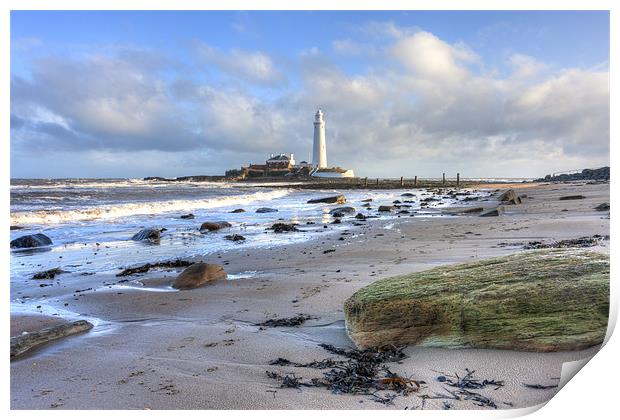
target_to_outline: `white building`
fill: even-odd
[[[327,161],[324,114],[321,109],[318,109],[315,115],[314,124],[313,153],[312,165],[315,169],[311,172],[311,176],[329,178],[354,177],[354,172],[349,169],[345,169],[338,167],[327,167]]]
[[[314,127],[313,152],[313,163],[315,167],[322,168],[326,168],[327,166],[326,144],[325,141],[325,122],[323,117],[323,113],[320,108],[315,114]]]

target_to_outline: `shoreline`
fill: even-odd
[[[343,347],[353,346],[344,332],[342,304],[356,289],[381,278],[425,269],[444,264],[518,252],[519,246],[497,246],[502,242],[569,239],[596,234],[609,235],[609,220],[600,217],[607,215],[590,209],[609,198],[609,184],[548,184],[528,187],[528,198],[523,205],[507,206],[506,214],[489,219],[472,216],[375,220],[347,235],[334,231],[305,242],[268,248],[236,250],[213,254],[205,260],[224,264],[226,271],[233,274],[257,272],[249,277],[232,279],[190,291],[160,293],[175,273],[154,272],[135,277],[146,285],[61,294],[52,298],[72,312],[105,320],[105,324],[88,333],[54,343],[11,363],[11,408],[104,408],[385,408],[360,396],[332,394],[323,389],[279,389],[276,382],[264,376],[268,361],[281,356],[301,363],[328,357],[318,344],[322,342]],[[514,408],[534,405],[547,400],[556,391],[524,389],[519,380],[548,384],[559,376],[562,361],[581,359],[595,353],[598,348],[566,353],[533,353],[472,349],[437,349],[410,347],[405,351],[410,357],[394,367],[399,373],[414,374],[428,383],[428,394],[441,389],[434,380],[433,370],[461,372],[467,367],[475,369],[484,377],[507,381],[507,385],[493,397],[512,403],[499,408]],[[259,330],[254,324],[271,317],[287,317],[302,313],[319,317],[297,328]],[[422,402],[415,393],[409,397],[398,397],[390,408],[418,407]],[[562,203],[556,197],[583,190],[588,199]],[[310,378],[318,374],[305,368],[279,368]],[[95,274],[88,281],[104,283],[113,280],[114,274]],[[427,400],[425,408],[441,408],[441,400]],[[464,400],[452,408],[478,408]],[[609,253],[608,241],[594,249]],[[248,395],[242,402],[237,395]]]

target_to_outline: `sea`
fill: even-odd
[[[420,200],[433,194],[425,189],[405,190],[309,190],[297,188],[295,181],[285,185],[262,183],[190,182],[131,179],[76,179],[34,180],[12,179],[10,196],[10,224],[21,228],[10,232],[11,240],[23,235],[42,233],[52,239],[54,245],[41,249],[11,251],[11,282],[30,277],[36,272],[59,267],[66,271],[85,274],[102,273],[115,273],[124,268],[179,258],[202,257],[232,249],[276,246],[308,240],[335,230],[355,228],[348,220],[354,217],[348,214],[341,225],[331,224],[334,219],[328,212],[335,205],[307,204],[307,200],[342,193],[347,197],[347,206],[355,207],[356,212],[377,216],[377,206],[407,199],[416,218],[442,217],[438,210],[442,207],[454,205],[456,200],[451,198],[429,203],[428,208],[420,208]],[[143,228],[165,229],[158,244],[132,241],[131,237]],[[227,221],[233,226],[217,232],[201,233],[198,228],[205,221]],[[299,224],[300,232],[275,234],[267,228],[280,221]],[[224,237],[231,234],[239,234],[245,237],[245,241],[233,242]],[[278,212],[256,213],[259,207],[275,208]],[[364,199],[372,199],[372,211],[362,207]],[[400,214],[381,214],[380,219],[397,218]],[[185,219],[180,216],[193,213],[194,219]],[[230,213],[239,208],[245,209],[244,213]],[[402,197],[402,193],[412,193],[410,197]]]

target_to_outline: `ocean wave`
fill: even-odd
[[[230,196],[221,196],[198,200],[180,200],[158,201],[138,203],[127,203],[109,207],[93,207],[80,209],[25,212],[11,213],[11,225],[56,224],[78,221],[105,220],[121,218],[129,216],[159,214],[169,212],[187,212],[197,210],[247,204],[259,201],[267,201],[283,197],[289,194],[290,190],[281,189],[269,191],[261,191],[250,194]]]
[[[77,180],[57,181],[50,181],[38,183],[34,182],[26,183],[16,183],[10,185],[11,191],[18,191],[59,190],[68,189],[72,190],[79,189],[120,188],[130,188],[141,187],[152,188],[176,186],[184,187],[185,186],[197,186],[217,188],[229,188],[236,185],[234,183],[214,181],[167,181],[134,179],[124,179],[104,181],[94,180]]]

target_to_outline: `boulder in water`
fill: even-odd
[[[602,343],[606,333],[609,308],[609,256],[581,249],[567,248],[528,251],[506,256],[455,265],[442,266],[429,270],[383,279],[362,288],[346,301],[344,307],[347,333],[359,348],[388,345],[417,345],[431,347],[462,347],[504,349],[524,351],[570,351],[584,349]]]
[[[51,239],[42,233],[38,233],[33,235],[26,235],[15,239],[10,242],[10,248],[33,248],[47,246],[52,245]]]
[[[329,213],[333,215],[335,213],[342,213],[340,214],[349,213],[353,213],[355,212],[355,208],[351,207],[339,207],[332,209]]]
[[[595,207],[594,209],[598,211],[609,211],[610,209],[610,204],[608,203],[602,203]]]
[[[172,286],[177,289],[184,290],[193,289],[204,285],[208,283],[220,280],[225,280],[227,275],[222,266],[216,264],[200,263],[196,263],[191,265],[178,275]]]
[[[218,221],[214,222],[203,222],[199,229],[201,231],[216,231],[225,228],[231,227],[231,224],[225,221]]]
[[[263,207],[256,209],[256,213],[265,213],[278,212],[278,210],[276,209],[264,207]]]
[[[132,236],[131,240],[138,241],[160,242],[161,234],[161,229],[146,228],[148,229],[143,229],[139,231],[139,232]]]
[[[233,210],[229,213],[240,213],[247,212],[242,208],[238,208],[238,209]]]
[[[321,203],[336,204],[342,204],[346,203],[346,197],[343,195],[336,195],[338,196],[333,196],[315,199],[312,199],[306,202],[309,204]]]
[[[379,212],[390,212],[392,211],[394,207],[392,206],[384,205],[380,205],[378,209]]]
[[[267,229],[272,230],[276,233],[291,232],[299,231],[298,227],[297,229],[297,224],[293,223],[279,223],[281,222],[273,224],[270,228]]]
[[[226,240],[235,241],[235,242],[240,241],[244,241],[246,238],[243,236],[239,234],[233,234],[231,235],[227,235],[224,237]]]

